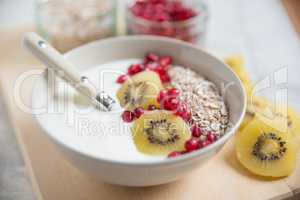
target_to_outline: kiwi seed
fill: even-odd
[[[171,128],[171,123],[166,120],[168,119],[162,119],[160,120],[151,120],[150,123],[150,128],[145,129],[145,133],[147,134],[147,139],[148,139],[150,143],[162,145],[172,144],[179,140],[180,138],[181,137],[177,134],[176,129],[172,128],[174,129]],[[165,139],[163,139],[155,137],[155,131],[163,131],[161,130],[166,130],[168,134],[168,137]]]
[[[263,134],[259,136],[256,143],[254,144],[252,154],[253,155],[257,158],[262,161],[273,161],[278,160],[283,157],[287,150],[285,141],[282,141],[282,138],[273,133],[263,133]],[[271,152],[263,152],[262,150],[264,146],[268,140],[276,143],[278,148]]]

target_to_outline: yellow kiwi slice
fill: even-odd
[[[163,88],[161,81],[157,73],[150,71],[145,71],[137,74],[133,76],[123,84],[117,93],[117,97],[119,101],[121,106],[125,108],[127,110],[133,110],[138,107],[142,107],[145,109],[147,109],[149,105],[154,105],[159,108],[159,104],[156,99],[159,93]]]
[[[255,174],[263,176],[276,177],[282,177],[287,176],[292,173],[295,167],[297,158],[297,145],[291,134],[289,134],[286,132],[282,132],[273,127],[266,124],[258,118],[256,116],[242,131],[237,134],[236,141],[236,151],[237,157],[241,164],[245,167],[250,171]]]
[[[294,136],[296,140],[300,150],[300,114],[292,108],[290,107],[288,110],[288,117],[287,115],[288,120],[287,122],[289,127],[290,127],[293,134],[293,138]]]
[[[138,119],[134,123],[132,130],[134,143],[139,151],[146,154],[157,155],[166,155],[173,151],[182,151],[185,149],[184,145],[187,140],[191,137],[191,133],[187,124],[179,117],[168,111],[162,110],[157,110],[153,111],[150,111],[144,114]]]
[[[264,107],[256,107],[256,109],[255,116],[261,120],[263,122],[282,132],[288,132],[296,141],[299,147],[300,147],[300,114],[294,109],[285,104],[276,104],[272,105],[271,103],[265,103],[268,105]]]
[[[225,59],[225,61],[237,75],[238,75],[242,82],[245,88],[246,92],[249,98],[251,96],[251,92],[253,87],[253,84],[249,75],[245,67],[244,60],[242,56],[238,55],[234,55],[234,56],[229,57]]]

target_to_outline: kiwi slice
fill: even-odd
[[[225,59],[225,61],[237,75],[238,75],[242,82],[244,86],[248,97],[252,96],[251,95],[253,84],[249,75],[247,71],[245,66],[245,62],[242,56],[236,55],[229,57]]]
[[[187,140],[191,137],[190,131],[186,123],[179,117],[168,111],[162,110],[156,110],[154,111],[149,111],[141,116],[134,124],[132,130],[134,143],[139,151],[146,154],[157,155],[166,155],[173,151],[182,151],[185,149],[184,145]]]
[[[237,157],[241,164],[245,167],[250,171],[255,174],[263,176],[276,177],[282,177],[291,174],[295,167],[297,158],[297,145],[291,134],[286,132],[282,132],[272,126],[266,124],[258,118],[254,116],[254,118],[242,131],[238,133],[236,140],[236,151]]]
[[[156,99],[159,93],[163,88],[161,81],[157,73],[150,71],[145,71],[137,74],[133,76],[123,84],[117,93],[117,97],[119,101],[121,106],[125,108],[127,110],[131,110],[131,111],[138,107],[142,107],[145,109],[147,109],[149,105],[153,105],[159,108],[159,104]]]
[[[293,109],[294,108],[289,108],[288,111],[287,119],[288,127],[292,128],[291,129],[291,133],[292,131],[293,136],[297,142],[297,143],[299,147],[300,150],[300,114]]]

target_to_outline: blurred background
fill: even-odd
[[[288,102],[300,111],[300,82],[299,78],[300,68],[300,44],[299,40],[300,24],[300,0],[229,0],[225,1],[215,0],[184,0],[180,1],[162,0],[43,0],[0,0],[0,87],[2,91],[0,97],[0,200],[35,199],[37,195],[35,191],[35,183],[26,166],[32,163],[23,159],[24,152],[37,151],[37,149],[30,149],[30,144],[38,142],[24,139],[24,135],[20,135],[16,130],[27,130],[31,123],[28,116],[16,109],[13,102],[12,94],[14,81],[18,74],[30,69],[41,69],[40,64],[21,48],[21,40],[24,33],[30,31],[36,31],[44,37],[63,53],[90,41],[127,34],[146,34],[166,36],[186,41],[196,45],[222,58],[232,55],[242,55],[245,60],[247,70],[255,82],[271,77],[277,71],[283,68],[287,69],[288,82],[280,86],[288,89]],[[28,148],[18,148],[15,133],[20,144]],[[38,157],[29,161],[39,161]]]

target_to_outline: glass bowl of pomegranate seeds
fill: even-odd
[[[206,28],[207,16],[207,8],[205,4],[200,0],[129,0],[127,7],[127,30],[129,34],[157,35],[175,38],[185,41],[193,43],[197,43],[201,41],[205,32]]]

